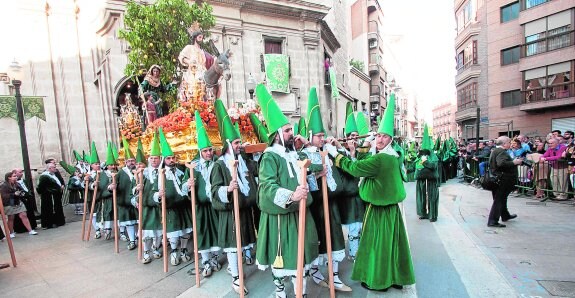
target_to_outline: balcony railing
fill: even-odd
[[[544,38],[526,43],[522,46],[521,50],[521,54],[522,58],[523,58],[558,49],[574,45],[575,35],[575,30],[569,31],[557,34]]]
[[[571,97],[575,96],[575,82],[567,82],[560,84],[552,85],[547,87],[537,88],[526,90],[521,91],[524,104],[565,98]]]
[[[473,63],[474,61],[474,59],[468,59],[470,60],[466,62],[462,65],[458,67],[457,68],[457,75],[461,74],[464,71],[474,65],[477,65],[477,63]]]
[[[471,100],[471,101],[460,103],[458,104],[457,109],[459,111],[460,111],[464,110],[468,108],[475,107],[477,106],[477,102],[475,100]]]

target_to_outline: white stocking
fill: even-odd
[[[233,277],[235,277],[239,276],[238,263],[238,256],[236,252],[229,252],[227,253],[228,265],[230,269],[230,272]]]
[[[135,241],[135,227],[134,225],[130,225],[125,227],[127,231],[128,236],[130,241]]]

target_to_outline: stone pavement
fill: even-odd
[[[509,201],[510,212],[519,214],[518,219],[508,222],[508,228],[493,229],[486,226],[491,200],[490,193],[452,180],[441,188],[439,218],[436,223],[418,219],[415,213],[415,183],[406,184],[408,195],[403,207],[410,240],[417,284],[401,290],[390,289],[387,293],[374,293],[366,291],[357,282],[349,280],[352,263],[346,260],[340,266],[341,279],[353,288],[353,293],[337,293],[338,297],[546,297],[553,295],[567,297],[575,297],[575,273],[573,269],[575,262],[574,218],[575,208],[571,205],[548,202],[542,204],[531,199],[511,197]],[[81,223],[77,221],[82,217],[73,215],[72,207],[66,206],[69,223],[57,229],[39,230],[39,235],[18,234],[14,241],[19,267],[0,270],[0,287],[3,296],[24,297],[238,297],[231,288],[231,277],[223,270],[206,279],[202,279],[200,288],[193,287],[195,279],[185,273],[194,265],[189,263],[170,267],[167,275],[162,272],[162,260],[154,260],[151,264],[143,265],[136,260],[137,250],[127,251],[125,242],[120,242],[120,254],[113,253],[113,240],[91,240],[85,243],[80,240]],[[269,271],[263,272],[252,266],[244,266],[247,286],[250,291],[249,297],[273,297],[274,288]],[[308,285],[308,297],[327,297],[328,290],[317,286],[310,281]],[[6,241],[0,243],[0,261],[8,263],[10,259]],[[286,286],[287,293],[293,293],[292,284],[288,282]]]

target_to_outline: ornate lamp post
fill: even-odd
[[[253,96],[255,91],[256,84],[256,80],[253,77],[251,73],[250,72],[248,79],[246,83],[250,97],[251,100],[253,100]]]
[[[22,68],[15,59],[9,66],[8,75],[11,79],[11,82],[14,87],[15,91],[14,95],[15,95],[17,114],[17,121],[19,129],[21,145],[22,155],[22,159],[25,176],[25,181],[28,187],[30,187],[30,192],[35,202],[34,193],[34,187],[32,183],[32,178],[28,150],[25,126],[24,114],[20,89],[22,82],[21,80],[23,75],[21,68]]]

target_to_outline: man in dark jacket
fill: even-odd
[[[503,227],[507,226],[498,222],[500,217],[504,222],[517,217],[517,214],[510,214],[507,207],[507,202],[508,196],[513,190],[517,181],[518,175],[516,166],[524,161],[520,158],[512,159],[507,152],[511,144],[511,139],[505,136],[501,136],[496,141],[496,147],[492,151],[489,160],[490,171],[499,178],[499,185],[496,189],[492,191],[493,201],[487,224],[490,227]]]

